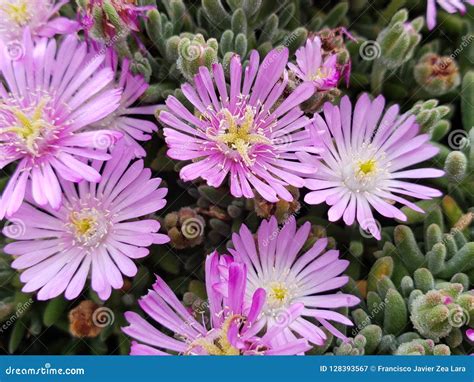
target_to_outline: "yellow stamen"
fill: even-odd
[[[16,106],[10,107],[8,109],[16,119],[16,124],[3,130],[6,133],[10,132],[16,134],[23,142],[30,153],[37,153],[37,142],[38,138],[41,138],[46,129],[50,128],[52,125],[43,119],[43,112],[48,102],[48,98],[43,98],[36,107],[31,116],[26,114]]]
[[[272,297],[281,302],[282,301],[286,298],[287,294],[287,292],[286,288],[280,287],[273,287],[272,290]]]
[[[377,167],[376,165],[376,161],[373,159],[371,159],[364,162],[359,162],[358,164],[359,168],[358,172],[362,175],[367,175],[372,173],[376,171]]]
[[[290,292],[288,288],[283,283],[279,282],[272,282],[267,288],[267,305],[272,308],[279,308],[287,302],[290,297]]]
[[[228,332],[231,325],[234,321],[243,319],[243,317],[239,315],[231,315],[227,317],[219,330],[217,337],[212,336],[212,338],[202,337],[195,340],[191,343],[188,349],[187,354],[191,353],[191,350],[196,347],[200,347],[204,349],[209,355],[240,355],[240,350],[232,346],[228,339]]]
[[[316,72],[310,75],[309,78],[311,81],[315,81],[324,79],[328,77],[331,73],[331,69],[327,67],[319,67]]]
[[[28,9],[27,1],[21,0],[16,3],[7,3],[3,5],[0,5],[0,9],[8,15],[12,21],[18,25],[22,26],[27,24],[31,19],[31,15]]]
[[[236,150],[247,165],[252,165],[253,161],[249,155],[249,149],[252,144],[262,143],[270,145],[271,141],[263,135],[252,133],[251,131],[254,124],[254,113],[250,107],[247,107],[245,112],[244,119],[241,123],[236,123],[236,117],[231,114],[229,110],[225,109],[222,111],[224,115],[227,126],[227,132],[216,137],[216,141],[226,144],[229,148]]]
[[[77,235],[83,236],[88,235],[89,235],[95,231],[96,223],[97,223],[95,218],[91,216],[87,217],[78,217],[78,213],[72,213],[70,219],[71,222]]]

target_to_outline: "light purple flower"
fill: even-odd
[[[40,39],[33,44],[30,33],[26,31],[23,38],[24,56],[15,61],[10,59],[0,47],[0,70],[4,78],[6,87],[0,85],[0,169],[18,160],[17,168],[12,175],[0,201],[0,218],[13,215],[20,207],[27,189],[31,189],[35,202],[42,206],[50,205],[57,210],[61,204],[61,193],[58,178],[76,182],[83,180],[96,182],[100,180],[100,174],[93,168],[77,158],[88,158],[104,160],[111,158],[105,151],[123,135],[118,132],[101,130],[93,132],[84,132],[85,127],[104,118],[115,111],[119,105],[122,90],[107,88],[115,76],[110,68],[98,69],[106,56],[89,53],[86,43],[79,42],[75,36],[67,36],[58,47],[55,39]]]
[[[2,233],[16,241],[5,246],[4,251],[16,257],[12,264],[13,268],[23,270],[19,278],[25,284],[22,290],[26,292],[38,291],[38,300],[50,299],[64,293],[67,299],[74,299],[83,290],[86,280],[90,275],[92,288],[104,300],[108,299],[112,289],[122,288],[123,282],[122,274],[129,277],[134,277],[138,269],[132,260],[145,257],[149,254],[148,245],[166,243],[170,239],[165,235],[157,233],[160,227],[159,222],[154,219],[136,220],[162,208],[166,203],[164,198],[167,192],[167,188],[159,188],[162,179],[151,177],[151,171],[143,166],[143,160],[132,161],[133,154],[124,144],[118,143],[114,149],[112,157],[108,162],[93,160],[90,166],[103,175],[99,183],[83,181],[78,184],[60,179],[60,186],[64,191],[62,207],[57,211],[47,206],[38,207],[29,194],[21,207],[4,229]]]
[[[181,160],[193,160],[192,164],[184,166],[180,172],[181,179],[188,181],[201,177],[211,186],[218,187],[229,177],[231,194],[236,197],[254,198],[254,190],[271,203],[280,199],[290,201],[294,198],[285,186],[303,187],[305,174],[313,173],[315,168],[300,161],[303,152],[316,152],[310,144],[307,126],[310,122],[298,106],[313,94],[314,86],[310,83],[304,83],[279,103],[288,82],[286,70],[288,50],[284,48],[270,51],[260,66],[259,55],[256,51],[251,52],[249,63],[243,73],[239,56],[234,56],[230,62],[230,89],[226,84],[222,64],[213,64],[212,75],[206,67],[201,67],[194,80],[195,87],[187,83],[182,86],[183,93],[199,112],[198,117],[190,112],[174,97],[170,96],[165,103],[169,111],[161,112],[159,120],[169,127],[163,130],[169,148],[168,154],[171,158]]]
[[[465,4],[474,5],[474,0],[427,0],[427,14],[426,16],[428,29],[432,30],[436,25],[436,16],[437,12],[436,7],[438,5],[442,8],[449,13],[459,13],[463,14],[467,11]]]
[[[75,32],[79,27],[78,23],[65,17],[61,17],[57,16],[59,10],[64,4],[68,3],[68,0],[2,0],[0,6],[0,38],[6,43],[21,39],[26,28],[28,28],[34,37],[52,37],[56,34],[67,34]]]
[[[380,229],[372,214],[371,207],[384,216],[405,221],[407,217],[393,204],[398,202],[416,211],[424,211],[403,196],[421,199],[428,199],[442,195],[438,190],[401,179],[422,179],[442,176],[445,172],[430,168],[404,169],[433,157],[438,152],[437,148],[429,143],[430,136],[426,134],[419,134],[419,127],[415,122],[415,116],[407,114],[399,116],[399,105],[393,105],[384,113],[385,100],[383,96],[379,96],[372,101],[367,94],[363,94],[357,102],[353,112],[351,102],[347,96],[343,97],[339,107],[326,103],[324,107],[324,118],[315,113],[313,125],[317,142],[322,141],[324,146],[319,167],[313,179],[307,179],[306,187],[314,191],[307,194],[304,200],[309,204],[319,204],[325,202],[331,206],[328,215],[330,221],[337,221],[342,217],[346,225],[352,225],[356,218],[362,228],[377,239],[381,238]]]
[[[338,338],[347,338],[328,321],[332,321],[352,326],[351,321],[343,315],[330,309],[353,306],[359,303],[359,299],[353,295],[337,292],[330,293],[347,284],[349,277],[341,275],[349,264],[349,261],[340,259],[338,250],[325,250],[328,242],[326,238],[320,239],[307,251],[302,253],[303,244],[307,241],[312,225],[308,222],[298,229],[294,217],[290,217],[280,230],[274,216],[269,220],[264,220],[259,227],[256,240],[245,225],[241,226],[239,233],[234,233],[232,237],[233,249],[228,249],[234,261],[245,264],[248,271],[248,281],[245,295],[247,302],[259,287],[267,292],[267,298],[263,310],[263,325],[269,328],[284,327],[280,335],[273,338],[271,343],[276,345],[302,337],[317,345],[322,345],[326,339],[326,335],[314,321],[319,323]],[[296,316],[290,314],[291,307],[298,303],[303,307]],[[230,277],[225,266],[220,267],[224,280]],[[225,293],[225,283],[218,289]]]
[[[185,355],[291,355],[300,354],[310,349],[306,339],[295,339],[275,347],[270,344],[272,338],[279,335],[280,328],[272,329],[261,335],[261,310],[265,303],[265,290],[256,289],[247,306],[244,297],[247,274],[245,265],[237,263],[229,264],[228,269],[229,276],[226,285],[227,295],[224,296],[213,288],[216,283],[221,282],[218,268],[223,265],[216,252],[206,258],[206,283],[210,320],[206,320],[203,312],[197,312],[198,318],[186,309],[162,279],[157,276],[157,280],[148,294],[140,299],[139,304],[145,313],[155,321],[172,332],[174,336],[167,335],[134,312],[126,312],[125,316],[130,325],[122,329],[125,333],[140,342],[132,341],[131,355],[169,355],[168,352]],[[300,308],[294,306],[295,311]]]
[[[305,82],[312,82],[315,86],[316,90],[326,90],[337,87],[339,81],[341,77],[341,73],[337,65],[337,56],[334,54],[329,55],[326,59],[323,60],[321,44],[321,39],[317,36],[307,39],[306,45],[299,48],[296,52],[296,65],[292,63],[288,64],[289,69],[301,80]]]
[[[111,129],[123,133],[125,141],[132,149],[137,157],[143,157],[147,154],[141,145],[136,141],[147,141],[151,139],[151,134],[158,130],[155,123],[142,119],[136,117],[139,115],[148,115],[153,116],[158,106],[133,106],[148,88],[148,84],[143,76],[138,74],[136,75],[132,74],[130,66],[130,59],[124,58],[121,63],[121,69],[119,72],[118,67],[119,60],[117,53],[112,49],[96,44],[98,52],[106,52],[106,61],[104,65],[110,67],[117,76],[116,80],[111,86],[123,90],[120,102],[119,108],[108,116],[90,125],[89,130]]]

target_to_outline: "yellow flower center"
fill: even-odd
[[[71,211],[69,215],[69,221],[67,225],[69,231],[73,236],[74,240],[79,244],[88,247],[98,246],[102,242],[104,237],[106,236],[111,225],[109,218],[109,211],[100,211],[95,208],[83,207],[82,209]]]
[[[322,67],[318,68],[316,72],[311,74],[309,78],[312,81],[314,81],[326,78],[329,74],[329,70],[325,68],[320,68]]]
[[[226,132],[215,137],[216,141],[226,144],[231,149],[237,151],[244,162],[249,166],[253,164],[254,159],[250,158],[249,152],[251,145],[260,143],[265,144],[271,144],[271,141],[262,134],[251,132],[254,125],[254,113],[251,107],[247,106],[243,119],[240,121],[238,117],[231,114],[231,112],[227,109],[223,109],[224,118],[220,123],[226,125]]]
[[[74,218],[72,218],[72,224],[74,225],[76,232],[80,235],[85,235],[91,230],[95,223],[95,219],[91,218],[86,218],[74,220]]]
[[[371,174],[377,170],[376,161],[373,159],[371,159],[364,162],[359,162],[358,165],[358,171],[360,175],[367,175]]]
[[[204,349],[208,355],[220,356],[231,355],[240,355],[240,351],[232,345],[228,339],[228,332],[231,325],[234,321],[243,321],[244,317],[237,315],[230,315],[225,320],[221,327],[216,333],[212,332],[206,337],[202,337],[195,340],[191,343],[186,352],[186,354],[192,354],[192,349],[198,347]]]
[[[287,290],[285,288],[279,287],[274,287],[272,290],[272,292],[273,298],[278,299],[276,300],[282,301],[286,298],[287,294]]]
[[[27,24],[31,19],[31,14],[28,8],[28,0],[19,0],[14,3],[10,2],[0,5],[0,9],[8,15],[12,21],[18,25],[22,26]]]
[[[22,142],[28,151],[33,154],[38,154],[39,147],[38,144],[40,140],[45,137],[46,133],[54,127],[54,126],[44,119],[44,110],[49,100],[47,98],[43,98],[38,104],[31,114],[29,115],[16,106],[1,106],[2,109],[6,109],[11,113],[15,120],[13,125],[3,130],[3,133],[14,133]]]
[[[280,308],[287,303],[290,298],[290,292],[288,288],[282,283],[278,282],[272,282],[267,288],[267,303],[268,307],[273,308]]]

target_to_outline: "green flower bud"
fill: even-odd
[[[201,34],[197,34],[191,38],[187,37],[180,38],[177,49],[178,53],[177,66],[184,77],[188,80],[192,80],[194,76],[198,71],[200,66],[205,66],[210,69],[213,63],[217,62],[218,43],[216,39],[212,38],[206,41]]]
[[[376,60],[382,63],[387,69],[392,70],[396,69],[412,58],[415,48],[421,40],[420,30],[423,25],[423,21],[419,18],[411,22],[407,21],[408,15],[407,10],[403,9],[394,15],[388,27],[381,31],[376,41],[379,45],[381,50],[381,56]]]
[[[460,151],[452,151],[446,159],[444,169],[449,180],[458,183],[462,181],[466,175],[468,163],[466,156]]]
[[[142,75],[147,82],[149,82],[152,73],[152,69],[150,64],[147,58],[143,57],[143,56],[140,52],[136,52],[133,57],[133,59],[131,62],[131,69],[132,73]]]
[[[453,283],[440,290],[432,290],[415,298],[412,302],[411,307],[411,314],[410,318],[416,330],[423,336],[437,342],[442,338],[447,337],[456,328],[471,324],[470,318],[474,312],[474,296],[469,293],[462,293],[463,289],[462,285]]]
[[[422,132],[428,132],[434,140],[440,140],[449,130],[450,125],[449,122],[443,119],[450,111],[449,107],[442,105],[438,107],[438,100],[434,99],[431,99],[424,102],[417,102],[410,111],[416,118],[417,123],[420,125]]]
[[[413,341],[407,342],[401,344],[396,351],[395,355],[450,355],[451,353],[450,348],[443,344],[435,345],[433,341],[429,339],[414,339]]]

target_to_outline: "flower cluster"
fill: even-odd
[[[147,140],[156,129],[155,123],[128,115],[153,114],[155,107],[131,107],[148,87],[142,76],[130,74],[129,63],[125,58],[119,70],[117,55],[108,48],[100,49],[82,42],[74,35],[68,35],[58,43],[55,39],[38,37],[31,29],[25,27],[22,40],[24,54],[14,59],[3,48],[0,67],[6,86],[2,87],[0,113],[0,168],[17,164],[0,199],[0,218],[7,217],[12,222],[4,228],[4,235],[17,241],[5,246],[5,252],[17,256],[12,266],[23,271],[20,278],[25,284],[23,291],[28,292],[39,290],[38,299],[50,299],[64,292],[67,298],[74,298],[79,295],[91,270],[92,287],[103,300],[109,298],[112,288],[120,288],[123,283],[121,274],[133,277],[137,270],[132,259],[146,257],[150,244],[167,242],[167,237],[156,233],[161,227],[156,220],[134,220],[161,209],[165,203],[166,188],[159,188],[160,178],[152,179],[150,170],[143,168],[143,161],[133,162],[134,157],[145,155],[137,141]]]
[[[2,251],[21,291],[41,300],[60,298],[83,301],[69,314],[73,336],[96,337],[102,330],[91,320],[100,303],[123,303],[117,311],[124,315],[110,332],[131,338],[131,355],[300,355],[330,351],[339,354],[374,354],[381,341],[396,354],[447,354],[451,349],[436,343],[449,336],[449,345],[474,342],[472,316],[472,292],[474,243],[470,242],[473,198],[472,193],[472,132],[461,130],[461,139],[446,137],[454,153],[438,143],[451,129],[444,117],[457,108],[438,105],[438,100],[423,100],[412,108],[405,103],[399,74],[411,69],[419,87],[405,98],[422,100],[428,93],[455,99],[453,92],[462,82],[461,121],[472,128],[472,73],[463,74],[465,51],[453,52],[447,67],[435,51],[438,42],[423,47],[424,55],[414,51],[422,39],[422,17],[409,22],[407,10],[396,11],[387,27],[381,24],[370,28],[374,41],[352,37],[368,28],[317,28],[348,21],[346,6],[308,20],[308,29],[301,27],[287,33],[296,3],[281,10],[262,9],[258,0],[243,7],[209,1],[193,12],[180,0],[152,6],[153,1],[99,0],[0,0],[0,168],[8,177],[0,180],[0,218],[3,222]],[[428,0],[426,17],[429,31],[436,25],[436,4],[449,13],[465,13],[474,0]],[[169,203],[166,216],[158,216],[167,203],[168,186],[173,194],[183,186],[197,202]],[[400,336],[410,316],[412,328],[422,337]],[[420,224],[426,211],[423,230],[393,225],[394,221]],[[179,274],[183,267],[203,282]],[[155,271],[155,281],[145,296],[149,276]],[[440,299],[446,288],[457,301]],[[443,214],[448,215],[450,233],[446,233]],[[368,264],[350,263],[355,259],[367,258]],[[453,83],[440,85],[443,75]],[[442,190],[454,191],[441,200]],[[351,57],[358,46],[360,58]],[[362,268],[371,269],[365,280]],[[371,79],[362,72],[370,67]],[[459,66],[453,60],[463,54]],[[168,273],[180,276],[169,281]],[[198,309],[189,300],[199,300]]]
[[[339,259],[339,253],[335,250],[324,251],[328,239],[319,239],[305,254],[300,252],[308,237],[310,226],[309,222],[297,230],[295,220],[291,218],[280,231],[276,219],[272,218],[259,226],[257,244],[246,226],[242,225],[239,234],[233,234],[232,241],[235,249],[229,249],[230,255],[220,256],[216,251],[207,257],[205,267],[208,302],[207,311],[188,312],[159,276],[152,289],[140,302],[141,309],[155,321],[175,333],[176,340],[164,334],[134,312],[125,313],[130,326],[123,328],[124,332],[140,342],[133,342],[131,354],[165,354],[163,350],[184,354],[211,355],[279,355],[301,354],[317,345],[323,345],[328,336],[318,324],[339,338],[347,338],[328,321],[332,321],[346,325],[353,325],[344,315],[328,309],[353,306],[359,303],[359,299],[353,295],[341,293],[322,294],[337,289],[347,283],[348,278],[340,275],[348,267],[348,261]]]

